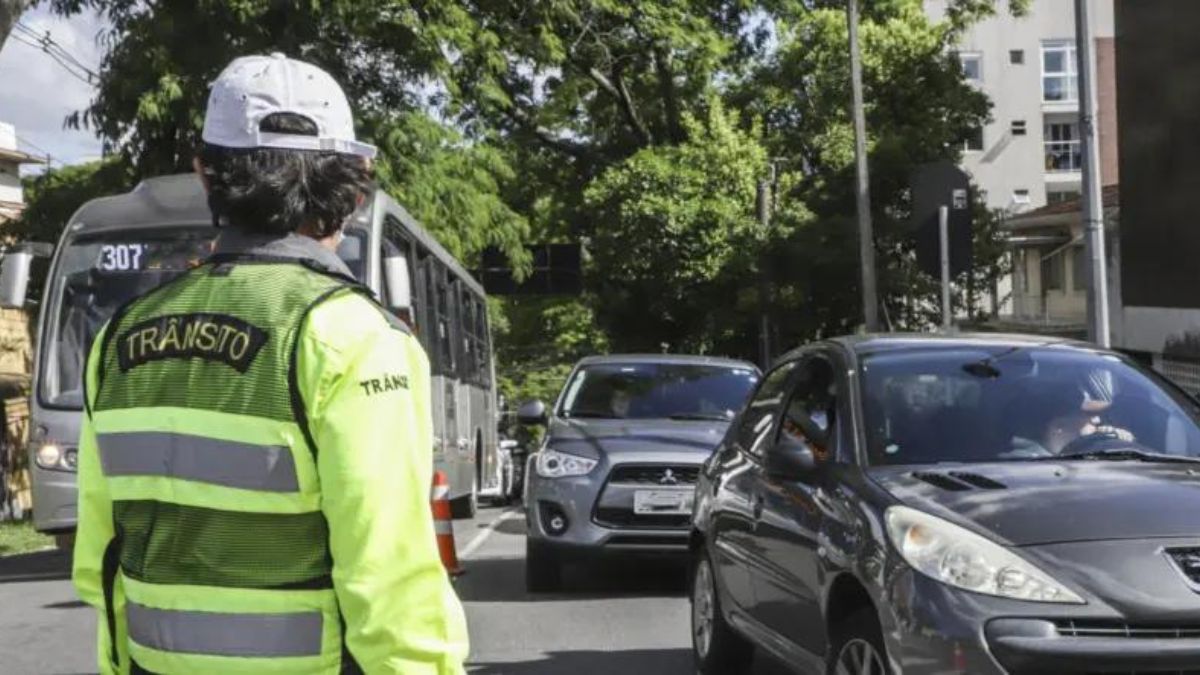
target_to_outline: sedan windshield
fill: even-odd
[[[1145,458],[1161,455],[1183,458],[1200,458],[1200,419],[1196,402],[1120,356],[1044,346],[921,350],[868,355],[862,367],[869,456],[872,464],[909,464],[1050,459],[1069,457]]]
[[[568,417],[704,420],[729,420],[741,406],[758,379],[758,373],[750,367],[680,364],[631,363],[627,364],[599,364],[582,367],[577,371],[566,390],[561,409],[561,416]]]
[[[41,347],[40,397],[43,404],[53,407],[77,409],[83,406],[81,377],[88,350],[96,334],[117,308],[202,262],[211,252],[214,239],[219,231],[210,226],[180,228],[142,229],[78,235],[66,243],[49,286],[47,324]],[[364,249],[365,231],[349,231],[338,252],[358,277],[365,268]]]

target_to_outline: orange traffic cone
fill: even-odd
[[[452,528],[452,516],[449,495],[450,489],[446,474],[438,469],[434,474],[431,504],[437,541],[441,559],[446,570],[452,576],[461,575],[463,571],[459,564]]]

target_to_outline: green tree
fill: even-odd
[[[55,169],[49,169],[40,175],[28,177],[22,181],[26,206],[20,217],[4,226],[5,233],[17,240],[56,243],[70,217],[86,201],[98,197],[128,190],[132,187],[133,179],[126,166],[117,159],[113,158]]]
[[[135,177],[191,170],[191,160],[198,145],[209,84],[232,59],[245,54],[281,52],[312,62],[331,72],[346,89],[362,125],[359,133],[381,147],[379,178],[453,253],[469,261],[487,246],[496,246],[508,254],[520,271],[528,264],[523,250],[527,221],[498,196],[504,182],[516,179],[504,156],[481,135],[467,138],[423,112],[430,104],[429,84],[450,66],[443,49],[464,41],[472,20],[455,5],[436,1],[344,0],[318,3],[295,0],[165,0],[151,4],[129,0],[51,0],[52,8],[67,16],[88,7],[102,11],[112,26],[105,38],[110,47],[101,65],[98,94],[89,107],[69,117],[70,125],[91,127],[117,150]]]
[[[772,234],[761,226],[754,213],[757,182],[767,161],[766,152],[757,139],[758,129],[738,129],[735,113],[728,113],[716,98],[702,120],[685,113],[682,123],[686,140],[680,145],[647,147],[604,173],[590,186],[585,196],[598,224],[589,242],[599,315],[619,349],[659,351],[664,345],[671,350],[707,350],[735,326],[713,324],[714,302],[731,297],[736,302],[737,291],[753,276],[759,251]]]

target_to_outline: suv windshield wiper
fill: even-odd
[[[1200,463],[1200,458],[1148,452],[1131,448],[1110,448],[1039,458],[1046,461],[1063,460],[1077,460],[1139,461],[1150,462],[1185,463]]]
[[[730,417],[722,413],[709,413],[694,412],[690,413],[676,413],[668,415],[668,419],[675,420],[694,420],[729,421]]]

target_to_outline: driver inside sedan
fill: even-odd
[[[1131,432],[1104,422],[1105,413],[1111,408],[1114,397],[1114,383],[1111,372],[1100,370],[1091,370],[1082,381],[1071,387],[1060,398],[1060,405],[1055,408],[1060,412],[1049,419],[1040,438],[1040,445],[1051,454],[1061,454],[1073,443],[1081,439],[1099,435],[1111,439],[1129,442],[1137,440]]]

